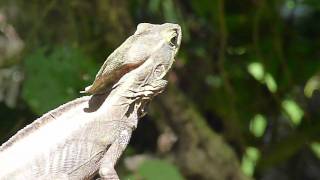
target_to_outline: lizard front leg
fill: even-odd
[[[119,136],[112,144],[107,151],[102,159],[99,171],[99,174],[102,180],[119,180],[119,178],[114,168],[115,165],[117,161],[126,147],[129,141],[131,136],[132,130],[128,128],[123,128],[125,129],[120,130]]]

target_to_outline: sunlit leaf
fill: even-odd
[[[241,166],[242,170],[246,175],[251,176],[252,176],[254,172],[254,168],[255,164],[249,159],[247,159],[249,158],[245,156],[242,160],[242,162]]]
[[[250,130],[254,135],[256,137],[261,137],[264,133],[267,125],[267,121],[265,117],[262,115],[260,114],[258,114],[254,116],[250,122]]]
[[[304,91],[305,96],[310,98],[315,90],[316,90],[320,89],[320,78],[317,74],[316,76],[314,76],[308,80],[305,86]]]
[[[273,93],[277,91],[277,86],[276,82],[273,77],[270,73],[265,72],[263,65],[259,62],[253,62],[249,64],[247,68],[249,73],[257,80],[262,83],[266,85],[269,90],[269,91]]]
[[[248,68],[248,72],[257,80],[259,81],[263,81],[265,72],[264,71],[263,65],[261,63],[257,62],[252,62],[254,63],[249,64],[247,68]]]
[[[287,113],[292,122],[295,126],[299,125],[304,114],[304,112],[295,101],[291,99],[287,99],[282,102],[282,107]]]
[[[311,148],[311,149],[320,160],[320,143],[318,142],[313,142],[313,144],[312,142],[310,146]]]
[[[254,147],[248,147],[246,150],[246,155],[247,155],[250,160],[251,158],[251,160],[256,162],[259,158],[260,157],[260,153],[258,149]]]
[[[242,159],[241,166],[242,169],[245,174],[249,176],[252,176],[254,172],[255,168],[257,162],[260,157],[260,153],[258,149],[254,147],[247,147],[244,155]]]
[[[265,77],[264,81],[267,86],[269,90],[269,91],[273,93],[277,91],[277,85],[274,79],[271,74],[267,73]]]

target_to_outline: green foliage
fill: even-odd
[[[311,148],[311,149],[320,160],[320,143],[318,142],[313,142],[313,144],[312,142],[310,146]]]
[[[139,179],[148,180],[160,180],[164,179],[169,180],[182,180],[184,179],[177,168],[172,164],[166,161],[153,159],[148,159],[150,160],[145,160],[139,167],[135,173],[136,174],[131,174],[123,178],[123,179],[130,180],[141,180]]]
[[[24,84],[22,95],[25,100],[36,113],[40,115],[51,109],[60,105],[79,96],[79,91],[91,82],[94,76],[94,72],[97,68],[80,50],[69,47],[56,47],[51,51],[46,48],[40,48],[25,58],[25,68],[27,77]]]
[[[275,93],[277,90],[277,85],[273,77],[270,73],[267,72],[266,73],[262,64],[258,62],[253,62],[248,65],[248,72],[257,80],[262,83],[266,85],[270,92]]]
[[[254,147],[247,147],[246,150],[242,160],[242,166],[241,164],[242,169],[246,175],[251,176],[253,175],[255,168],[257,162],[260,157],[260,153],[258,149]]]
[[[283,108],[289,116],[291,121],[295,126],[299,125],[304,114],[304,112],[294,100],[290,99],[287,99],[282,102],[282,106]]]
[[[314,91],[316,90],[320,90],[320,76],[318,75],[314,75],[316,76],[312,76],[307,82],[304,89],[304,93],[306,97],[311,98],[313,94]]]
[[[173,165],[165,161],[159,160],[146,160],[139,168],[138,170],[139,176],[146,180],[164,180],[162,179],[171,180],[182,180],[184,179],[179,172],[177,168]]]
[[[259,114],[258,114],[253,117],[253,118],[250,122],[250,130],[254,135],[256,137],[261,137],[264,133],[267,125],[267,121],[266,119],[263,115]]]
[[[264,74],[265,76],[264,68],[262,64],[258,62],[254,62],[248,65],[248,70],[251,75],[257,80],[260,81],[264,81]]]

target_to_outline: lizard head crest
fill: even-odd
[[[137,27],[137,31],[124,42],[112,53],[111,53],[102,66],[97,74],[95,79],[92,85],[87,87],[82,93],[89,93],[93,94],[104,93],[124,75],[129,72],[143,64],[146,61],[151,58],[155,59],[159,65],[161,64],[166,67],[163,69],[169,69],[174,61],[174,57],[177,53],[180,46],[181,40],[181,28],[178,24],[168,23],[160,24],[140,23]],[[157,74],[166,74],[166,71],[160,71],[163,72]]]
[[[159,48],[161,48],[164,44],[169,45],[174,52],[175,55],[177,53],[181,43],[181,27],[177,24],[169,23],[159,24],[141,23],[137,25],[137,29],[133,36],[140,39],[140,40],[145,42],[143,43],[148,45],[149,50],[152,46],[153,47],[153,51],[155,51]]]

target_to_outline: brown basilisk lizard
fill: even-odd
[[[158,25],[143,23],[138,25],[137,31],[109,56],[97,75],[92,85],[85,89],[85,92],[93,94],[76,99],[50,111],[21,130],[0,147],[0,179],[90,179],[98,173],[101,179],[119,179],[114,167],[119,157],[126,147],[130,139],[132,131],[136,128],[139,119],[144,113],[144,106],[156,95],[163,91],[167,83],[163,78],[170,68],[181,42],[181,29],[179,25],[169,23]],[[111,93],[106,93],[109,87]]]

